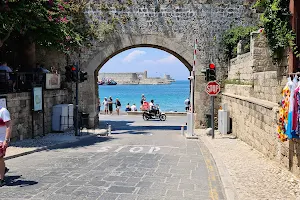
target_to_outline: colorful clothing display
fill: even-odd
[[[279,115],[278,128],[278,138],[282,141],[287,141],[287,139],[299,138],[300,130],[300,82],[298,82],[298,78],[296,75],[293,80],[293,82],[290,77],[285,87],[283,88],[282,93],[282,100],[280,103]]]

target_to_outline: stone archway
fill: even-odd
[[[186,43],[175,38],[170,38],[157,35],[128,35],[124,34],[106,41],[98,47],[95,46],[93,51],[84,53],[83,56],[85,59],[81,66],[89,74],[88,81],[81,84],[79,96],[80,100],[80,107],[86,112],[90,113],[90,124],[95,124],[95,120],[98,97],[98,87],[96,83],[97,81],[98,72],[105,63],[114,56],[126,50],[139,47],[150,47],[159,49],[167,52],[173,55],[181,61],[188,69],[190,71],[192,70],[193,56],[193,46],[190,46]],[[204,115],[207,111],[208,106],[205,106],[207,101],[207,96],[204,91],[205,84],[204,77],[201,71],[204,66],[198,59],[195,71],[195,95],[194,100],[196,116],[197,121],[196,126],[200,126],[199,122],[204,120]]]

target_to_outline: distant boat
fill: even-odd
[[[117,82],[113,81],[115,80],[111,80],[107,82],[106,85],[117,85]]]
[[[117,82],[113,81],[115,80],[109,79],[105,79],[98,81],[98,85],[117,85]]]
[[[106,83],[104,81],[100,80],[99,82],[98,80],[98,85],[104,85]]]

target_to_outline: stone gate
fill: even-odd
[[[132,48],[141,47],[150,47],[163,50],[175,56],[191,71],[193,62],[194,39],[198,39],[198,48],[195,72],[195,98],[196,126],[205,121],[205,114],[209,113],[209,104],[208,97],[204,90],[205,84],[204,76],[201,72],[210,62],[214,62],[219,70],[222,66],[219,53],[219,43],[223,32],[232,26],[245,25],[249,25],[254,22],[253,17],[257,16],[253,10],[251,10],[246,0],[150,0],[135,0],[131,1],[107,0],[100,3],[106,4],[108,9],[92,8],[87,13],[87,17],[91,16],[105,22],[109,19],[102,16],[117,17],[120,19],[127,19],[119,22],[113,32],[103,41],[94,41],[92,48],[82,48],[79,58],[81,67],[89,74],[88,81],[80,84],[80,107],[86,112],[90,113],[91,123],[96,115],[96,111],[98,98],[97,79],[98,72],[105,63],[112,57],[121,52]],[[122,4],[122,10],[115,5]],[[129,6],[129,2],[133,2]]]

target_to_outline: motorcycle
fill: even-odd
[[[150,119],[159,119],[161,121],[166,121],[166,114],[162,112],[161,111],[158,106],[156,107],[159,108],[155,111],[144,111],[143,115],[143,119],[146,121],[148,121]]]

